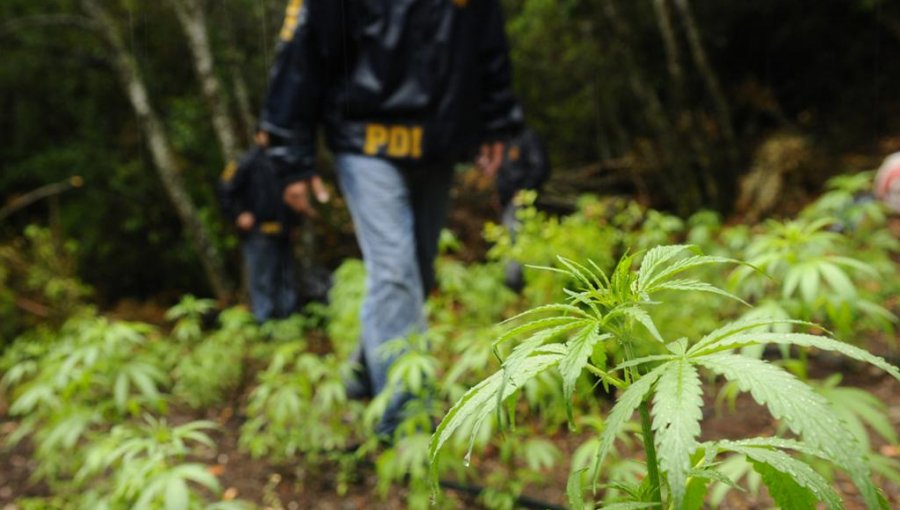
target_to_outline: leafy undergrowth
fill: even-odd
[[[6,446],[0,455],[0,504],[24,509],[129,508],[515,508],[531,504],[558,507],[647,508],[662,500],[670,508],[759,508],[812,508],[821,499],[832,509],[900,505],[895,311],[897,242],[879,205],[854,198],[862,183],[838,180],[834,189],[796,218],[751,226],[726,226],[711,212],[683,220],[626,203],[584,199],[578,212],[562,219],[547,216],[524,201],[515,243],[503,229],[488,227],[487,236],[495,245],[487,263],[465,264],[454,258],[449,237],[437,266],[440,291],[428,303],[430,331],[388,345],[399,357],[390,376],[390,390],[417,394],[390,448],[370,435],[388,395],[365,402],[347,400],[341,380],[359,332],[358,316],[365,276],[360,261],[347,261],[336,274],[329,305],[315,305],[288,320],[257,326],[245,309],[228,309],[210,322],[211,302],[187,296],[167,313],[168,328],[109,319],[66,301],[65,322],[30,328],[5,350],[0,361],[0,433]],[[503,284],[505,265],[511,260],[550,269],[525,268],[525,288],[517,295]]]

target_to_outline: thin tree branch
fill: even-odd
[[[83,186],[83,179],[79,176],[74,176],[62,181],[46,185],[38,188],[15,198],[6,205],[0,209],[0,222],[17,211],[22,209],[42,199],[60,194],[71,189]]]

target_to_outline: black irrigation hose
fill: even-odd
[[[438,481],[441,488],[452,490],[472,496],[477,497],[488,488],[474,484],[468,484],[450,480],[442,479]],[[531,510],[567,510],[566,507],[561,506],[539,500],[526,496],[519,496],[515,498],[515,504],[517,508],[525,508]],[[374,467],[374,463],[368,459],[359,459],[362,466]],[[359,448],[359,445],[351,445],[339,451],[352,452]]]
[[[515,499],[515,503],[517,507],[538,510],[567,510],[564,507],[542,501],[525,496],[520,496]],[[478,485],[468,484],[447,480],[439,480],[440,486],[445,489],[453,490],[471,495],[476,497],[486,490],[486,488]]]

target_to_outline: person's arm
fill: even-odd
[[[270,73],[269,84],[261,116],[260,129],[268,133],[268,154],[285,186],[309,179],[315,175],[315,156],[316,136],[323,86],[321,82],[324,76],[320,53],[316,49],[316,38],[311,15],[314,8],[314,0],[290,0],[275,61]]]
[[[239,217],[248,210],[246,195],[248,176],[247,161],[245,157],[240,163],[231,160],[226,166],[219,178],[216,189],[222,213],[226,220],[231,224],[236,224]]]
[[[525,187],[529,189],[538,189],[549,177],[551,167],[547,151],[542,139],[537,133],[528,128],[523,138],[524,138],[526,148],[524,157],[526,157],[529,170]]]
[[[501,140],[520,131],[523,126],[523,113],[512,87],[512,70],[509,55],[509,49],[502,10],[498,0],[485,0],[485,24],[480,49],[482,88],[480,112],[483,120],[483,136],[485,142]]]

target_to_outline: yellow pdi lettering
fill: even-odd
[[[364,146],[363,150],[364,154],[372,156],[378,155],[380,152],[389,141],[388,129],[384,126],[379,124],[368,124],[366,127],[366,133]]]
[[[220,175],[220,180],[224,182],[228,182],[232,180],[237,172],[238,166],[236,162],[230,159]]]
[[[412,138],[411,145],[411,151],[410,156],[415,159],[418,159],[422,157],[422,150],[423,128],[418,126],[411,129]]]
[[[419,126],[409,126],[399,125],[387,126],[380,124],[367,124],[366,129],[363,153],[370,156],[385,155],[392,158],[408,158],[417,159],[422,157],[423,128]]]
[[[300,14],[303,6],[303,0],[290,0],[286,9],[285,18],[280,34],[280,39],[283,41],[290,41],[293,37],[297,27],[300,18]]]
[[[402,126],[394,126],[390,128],[390,138],[387,152],[390,157],[398,158],[407,157],[410,153],[410,134],[408,129]]]

